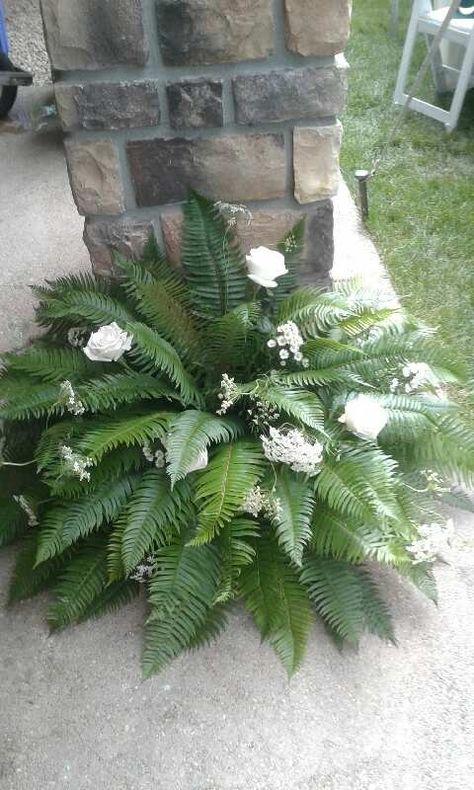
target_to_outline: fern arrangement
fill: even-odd
[[[295,267],[303,237],[299,225],[280,243],[280,254],[260,248],[245,259],[219,206],[192,193],[185,207],[181,268],[172,267],[152,243],[141,261],[118,260],[120,277],[113,281],[90,275],[68,276],[35,290],[39,300],[36,319],[45,332],[28,350],[3,355],[0,383],[0,416],[3,425],[0,470],[0,543],[21,542],[9,592],[12,603],[49,589],[48,623],[53,630],[117,608],[145,591],[148,601],[142,668],[147,676],[164,668],[177,654],[214,639],[225,626],[227,609],[240,598],[290,674],[301,663],[312,618],[319,617],[338,641],[357,642],[365,630],[394,640],[390,616],[373,574],[375,565],[391,566],[434,599],[436,594],[432,572],[437,538],[448,536],[436,509],[450,494],[446,479],[473,481],[474,440],[444,395],[444,386],[463,376],[435,343],[431,330],[352,282],[329,292],[295,286]]]

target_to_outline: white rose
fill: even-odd
[[[339,422],[344,423],[347,429],[363,439],[375,440],[386,424],[388,420],[388,416],[384,408],[374,399],[366,395],[359,395],[346,403],[344,414],[339,418]]]
[[[101,327],[95,332],[92,333],[83,351],[90,360],[105,362],[116,361],[121,358],[124,352],[130,350],[134,336],[128,334],[117,325],[116,321],[111,324]]]
[[[187,473],[190,474],[190,473],[207,467],[208,463],[208,452],[207,447],[199,453],[194,461],[188,469]]]
[[[279,252],[261,246],[250,250],[250,254],[246,256],[246,260],[249,278],[258,285],[268,288],[275,288],[278,284],[275,279],[289,272],[287,271],[284,255]]]

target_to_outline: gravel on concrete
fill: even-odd
[[[34,85],[39,86],[51,84],[51,73],[45,45],[40,9],[39,0],[3,0],[5,13],[10,52],[10,58],[15,65],[34,74]]]

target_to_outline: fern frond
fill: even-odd
[[[192,541],[193,545],[210,542],[228,521],[237,513],[250,489],[258,482],[265,472],[265,463],[261,448],[258,443],[247,440],[231,444],[227,444],[219,448],[208,465],[198,476],[195,492],[195,499],[198,509],[197,517],[198,523],[197,531]]]
[[[11,497],[0,497],[0,547],[11,543],[23,534],[26,530],[28,526],[26,514],[16,501]]]
[[[143,474],[140,483],[135,491],[121,520],[123,524],[122,537],[122,558],[125,572],[129,574],[150,550],[168,544],[172,537],[190,516],[190,489],[186,481],[181,481],[171,490],[170,483],[164,469],[151,469]]]
[[[258,396],[263,402],[276,407],[305,426],[318,430],[324,430],[325,414],[325,410],[323,404],[317,395],[307,390],[289,386],[285,387],[281,385],[270,383],[258,391]]]
[[[311,536],[311,523],[314,505],[313,484],[303,476],[292,473],[289,469],[281,468],[276,475],[274,494],[279,502],[280,508],[274,520],[278,540],[281,547],[295,565],[300,566],[302,561],[303,551]]]
[[[116,322],[123,330],[128,323],[132,323],[136,317],[124,305],[112,296],[93,290],[65,290],[59,295],[54,290],[48,295],[44,292],[39,294],[41,299],[36,315],[38,323],[42,326],[49,326],[57,323],[61,326],[73,327],[84,321],[98,327]]]
[[[217,588],[219,573],[218,555],[214,547],[208,546],[190,547],[186,545],[186,533],[169,545],[162,548],[157,552],[156,558],[159,570],[149,583],[149,600],[151,607],[151,613],[145,628],[145,646],[142,664],[145,677],[160,671],[176,656],[184,650],[195,645],[199,635],[209,622],[209,614]]]
[[[97,597],[105,590],[108,581],[106,559],[106,543],[103,537],[98,537],[81,547],[74,557],[70,560],[59,574],[59,580],[52,591],[53,599],[48,609],[47,620],[52,630],[64,627],[70,623],[82,617]]]
[[[200,454],[213,442],[227,442],[239,435],[239,426],[231,420],[197,410],[189,409],[173,417],[169,424],[166,443],[167,447],[168,471],[172,484],[185,477]]]
[[[259,333],[256,339],[254,332],[261,310],[258,304],[250,302],[239,305],[221,317],[209,324],[204,339],[204,354],[218,374],[224,369],[228,373],[238,371],[245,368],[248,363],[248,357],[258,349],[257,343],[262,344],[262,337]]]
[[[135,301],[137,310],[145,321],[164,338],[174,346],[183,360],[192,359],[202,344],[197,324],[191,313],[188,294],[184,285],[170,270],[160,275],[159,279],[155,279],[141,264],[130,261],[120,261],[120,267],[126,273],[125,286],[126,291]]]
[[[372,560],[391,565],[397,565],[407,559],[406,554],[397,540],[393,529],[392,522],[385,524],[381,521],[377,525],[373,522],[368,525],[355,519],[341,516],[330,509],[324,502],[318,501],[314,514],[312,529],[312,549],[318,555],[346,561],[357,564],[364,560]]]
[[[85,455],[92,458],[95,463],[99,462],[105,454],[121,446],[128,447],[135,444],[143,445],[145,442],[163,438],[166,433],[170,420],[175,416],[173,412],[160,411],[134,415],[126,415],[121,418],[111,419],[100,419],[91,424],[79,443],[79,450]]]
[[[243,255],[230,229],[226,228],[224,220],[213,202],[192,193],[184,206],[184,230],[182,248],[182,263],[190,293],[196,310],[200,314],[213,318],[224,314],[244,301],[248,282],[244,267]]]
[[[400,575],[406,578],[430,600],[436,604],[438,603],[438,592],[436,582],[431,564],[425,563],[419,563],[415,564],[411,561],[398,565],[397,571]]]
[[[50,382],[60,382],[66,379],[75,381],[81,380],[98,371],[98,363],[91,362],[81,350],[74,348],[50,348],[41,346],[29,348],[20,352],[11,352],[2,355],[2,362],[9,371],[13,371],[41,379],[43,383]],[[0,378],[0,392],[2,388],[2,378]]]
[[[37,565],[61,553],[67,548],[83,538],[98,530],[103,524],[112,522],[119,514],[131,495],[138,482],[138,477],[128,476],[112,483],[108,482],[98,487],[95,491],[87,493],[83,498],[60,504],[48,511],[40,523],[38,544]]]
[[[52,416],[61,414],[64,410],[64,405],[60,403],[59,388],[57,384],[32,381],[29,377],[24,376],[20,378],[0,380],[0,419],[9,420],[29,420],[47,415]]]
[[[258,537],[259,531],[257,522],[249,518],[238,517],[224,525],[218,537],[217,544],[220,555],[220,579],[215,601],[217,603],[221,603],[233,598],[237,593],[237,582],[243,567],[252,563],[255,556],[255,551],[253,540]]]
[[[58,574],[64,567],[69,558],[67,554],[48,561],[39,566],[35,567],[38,542],[38,535],[36,531],[26,536],[18,554],[9,587],[9,604],[32,597],[48,589],[56,583]]]
[[[285,667],[289,675],[293,674],[300,664],[303,658],[308,634],[311,623],[311,612],[308,597],[295,572],[271,540],[262,538],[257,542],[255,559],[252,565],[242,568],[241,581],[241,590],[246,606],[252,615],[263,638],[269,641]]]
[[[136,323],[126,325],[128,330],[133,334],[134,342],[130,356],[144,367],[145,373],[156,369],[165,373],[177,387],[186,403],[199,405],[202,401],[202,396],[197,388],[190,375],[186,370],[181,360],[173,346],[156,332],[144,324]]]
[[[396,466],[395,461],[377,449],[355,448],[347,448],[336,458],[329,454],[325,456],[320,472],[315,479],[316,498],[320,497],[334,511],[342,516],[371,524],[377,524],[380,519],[397,519],[399,515],[399,508],[394,491],[394,477]]]
[[[317,612],[327,625],[341,638],[356,645],[364,631],[368,630],[382,638],[394,641],[389,612],[384,603],[380,600],[376,586],[368,572],[364,569],[342,561],[314,556],[305,557],[300,579],[308,590],[308,594]]]
[[[123,580],[110,583],[96,596],[90,605],[84,609],[77,621],[82,622],[91,618],[100,618],[106,614],[114,612],[132,601],[138,596],[140,589],[140,584],[131,580]]]
[[[105,375],[100,378],[95,378],[75,388],[75,393],[87,411],[94,412],[101,412],[109,410],[115,410],[120,406],[142,400],[156,399],[173,400],[179,400],[179,396],[170,386],[151,375],[130,371]]]
[[[201,625],[196,626],[195,634],[188,644],[188,649],[196,649],[207,645],[216,640],[225,628],[227,624],[227,620],[224,605],[217,603],[210,608],[207,613],[206,618]]]

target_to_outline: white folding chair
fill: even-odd
[[[443,93],[454,80],[455,87],[450,109],[446,110],[415,97],[411,98],[408,107],[443,123],[448,131],[454,130],[457,124],[467,90],[474,85],[473,67],[474,63],[474,19],[470,18],[463,19],[453,18],[444,33],[443,39],[464,48],[464,55],[459,68],[444,62],[438,46],[433,54],[431,65],[433,78],[438,91]],[[432,0],[414,0],[413,7],[404,47],[394,95],[394,103],[404,105],[410,96],[405,91],[406,82],[417,35],[424,35],[428,44],[431,38],[437,34],[449,9],[449,4],[434,9]]]

